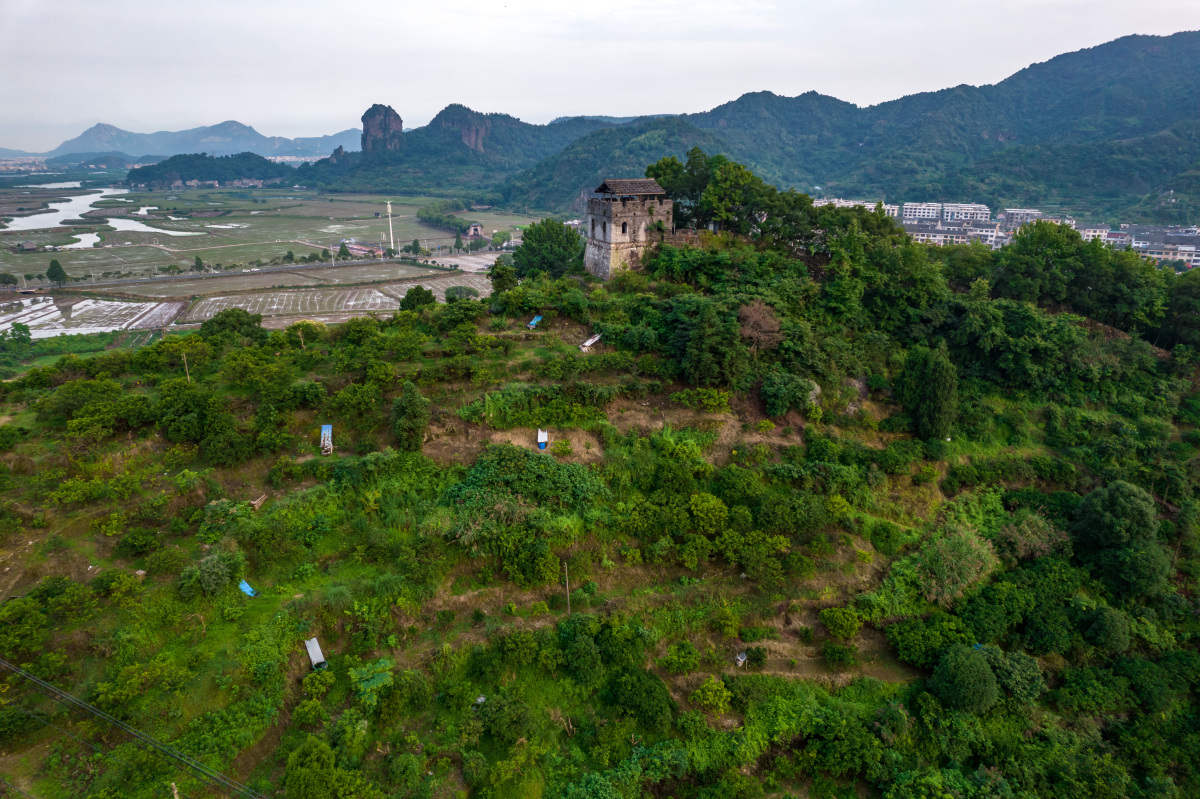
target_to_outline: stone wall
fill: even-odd
[[[661,221],[666,231],[671,231],[673,206],[669,199],[647,198],[621,199],[593,198],[588,201],[584,233],[587,239],[584,262],[587,271],[603,280],[608,280],[621,270],[639,267],[641,256],[647,247],[659,241],[661,236],[652,229]]]

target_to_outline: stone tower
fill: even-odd
[[[595,196],[588,201],[585,234],[587,239],[584,261],[586,271],[603,280],[608,280],[619,271],[637,266],[644,251],[654,239],[654,231],[660,222],[667,233],[671,232],[673,203],[654,179],[607,179],[594,191]]]

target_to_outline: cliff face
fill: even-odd
[[[402,118],[389,106],[375,104],[364,113],[361,119],[363,128],[361,139],[361,149],[365,156],[374,153],[401,151],[404,145]]]
[[[492,128],[492,120],[486,115],[475,112],[459,104],[452,104],[438,114],[431,123],[445,129],[458,131],[462,142],[467,147],[480,153],[484,152],[484,142],[491,132]]]

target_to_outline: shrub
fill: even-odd
[[[959,525],[949,525],[940,536],[927,544],[916,557],[916,568],[926,599],[930,602],[947,607],[963,595],[966,590],[987,576],[998,564],[991,543],[983,539],[972,529]]]
[[[405,295],[401,300],[399,306],[402,311],[415,311],[426,305],[432,305],[436,303],[436,299],[434,293],[430,290],[418,285],[409,288]]]
[[[461,299],[476,298],[480,296],[479,292],[474,288],[467,286],[451,286],[445,290],[444,294],[447,304]]]
[[[554,455],[558,457],[567,457],[573,454],[573,449],[570,441],[566,439],[559,439],[551,446],[551,450]]]
[[[692,409],[698,409],[711,413],[729,413],[729,406],[730,392],[711,388],[699,388],[681,391],[670,395],[670,400]]]
[[[717,715],[727,712],[732,695],[725,685],[724,681],[711,676],[697,689],[688,697],[692,703],[707,711]]]
[[[674,704],[664,683],[657,676],[641,668],[627,666],[614,673],[607,683],[604,699],[623,714],[637,719],[645,728],[657,732],[665,731],[669,728],[674,708]]]
[[[754,668],[761,668],[766,664],[767,656],[767,651],[764,647],[758,646],[752,646],[746,650],[748,665]]]
[[[416,386],[410,381],[405,381],[401,395],[394,401],[392,411],[392,432],[398,443],[398,447],[401,451],[412,452],[420,451],[430,419],[430,403],[420,393]]]
[[[759,392],[763,398],[768,416],[777,417],[784,415],[790,410],[801,410],[808,406],[814,385],[809,381],[784,371],[776,367],[764,380]]]
[[[929,682],[930,689],[946,707],[966,713],[981,714],[991,708],[999,698],[997,681],[985,655],[980,649],[959,645],[951,648],[943,654]]]
[[[521,738],[529,736],[532,720],[528,706],[521,700],[511,696],[501,694],[489,697],[480,710],[480,715],[485,731],[501,742],[511,745]]]
[[[862,621],[854,610],[847,608],[828,608],[821,611],[819,615],[820,620],[832,636],[842,641],[849,641],[856,635],[862,625]]]
[[[858,665],[858,653],[856,647],[850,643],[840,643],[832,639],[828,639],[823,643],[822,652],[827,665],[836,670],[843,670]]]
[[[1015,514],[1012,522],[1001,527],[994,539],[998,554],[1011,567],[1022,561],[1038,558],[1065,551],[1069,554],[1069,539],[1066,533],[1041,516],[1028,509],[1021,509]]]
[[[1021,652],[1006,653],[994,646],[983,646],[980,650],[984,655],[996,678],[998,686],[1022,704],[1030,704],[1036,701],[1047,687],[1040,667],[1035,659]]]
[[[314,736],[308,736],[302,744],[288,756],[285,780],[285,790],[287,799],[326,799],[330,795],[329,786],[333,784],[335,775],[334,756],[328,744]]]
[[[659,665],[666,670],[675,674],[686,674],[699,668],[700,662],[700,653],[691,642],[685,641],[670,646],[666,654],[659,661]]]

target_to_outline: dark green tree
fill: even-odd
[[[617,671],[609,678],[604,691],[604,700],[618,709],[622,714],[635,718],[648,730],[660,732],[669,728],[675,705],[666,686],[660,678],[643,668],[627,666]]]
[[[10,273],[5,272],[0,274],[0,285],[9,286],[14,286],[19,284],[18,278],[14,275]]]
[[[1084,636],[1087,641],[1105,652],[1112,653],[1122,652],[1127,649],[1130,643],[1130,626],[1128,618],[1123,612],[1108,606],[1102,606],[1094,612],[1091,619],[1084,632]]]
[[[907,355],[902,374],[897,386],[900,402],[912,418],[917,435],[924,440],[942,439],[948,435],[958,413],[957,372],[944,347],[932,350],[926,347],[920,346],[912,349]]]
[[[202,271],[204,267],[203,261],[201,257],[197,255],[194,260],[194,269],[197,271]]]
[[[407,311],[414,311],[426,305],[432,305],[436,303],[436,297],[432,291],[421,286],[417,285],[410,288],[400,302],[400,309]]]
[[[812,383],[802,378],[775,367],[764,379],[760,390],[760,394],[765,403],[767,416],[782,416],[790,410],[801,410],[807,406],[813,387]]]
[[[929,682],[930,689],[946,707],[967,713],[980,714],[991,708],[1000,697],[996,679],[983,651],[962,645],[949,649],[941,658]]]
[[[734,385],[749,369],[748,353],[739,336],[737,321],[730,313],[723,320],[712,300],[688,297],[676,302],[668,318],[673,328],[672,346],[684,377],[690,384],[703,386]]]
[[[285,791],[287,799],[330,799],[334,796],[335,764],[333,751],[325,741],[310,735],[302,744],[289,755],[285,777]]]
[[[218,313],[211,318],[202,323],[199,333],[202,338],[208,339],[221,334],[228,334],[236,338],[247,338],[256,343],[261,343],[265,341],[268,335],[266,330],[261,327],[262,318],[261,314],[251,314],[246,310],[238,308],[229,308]]]
[[[556,220],[548,219],[532,224],[526,228],[521,246],[516,249],[513,259],[515,271],[518,277],[524,277],[536,271],[558,278],[567,273],[583,269],[584,240],[575,230]]]
[[[422,397],[416,386],[410,381],[405,381],[401,395],[394,400],[392,412],[392,431],[400,450],[412,452],[420,451],[430,419],[430,402]]]
[[[489,270],[489,277],[492,283],[492,295],[497,295],[516,287],[517,281],[515,270],[505,256],[505,259],[498,259]]]
[[[62,286],[68,279],[67,274],[57,259],[51,261],[46,273],[47,278],[58,286]]]
[[[338,258],[347,259],[351,258],[351,254],[345,242],[342,242],[340,245],[337,256]]]
[[[463,242],[462,238],[461,233],[457,232],[456,233],[455,241],[453,246],[455,251],[459,251],[463,249]]]

